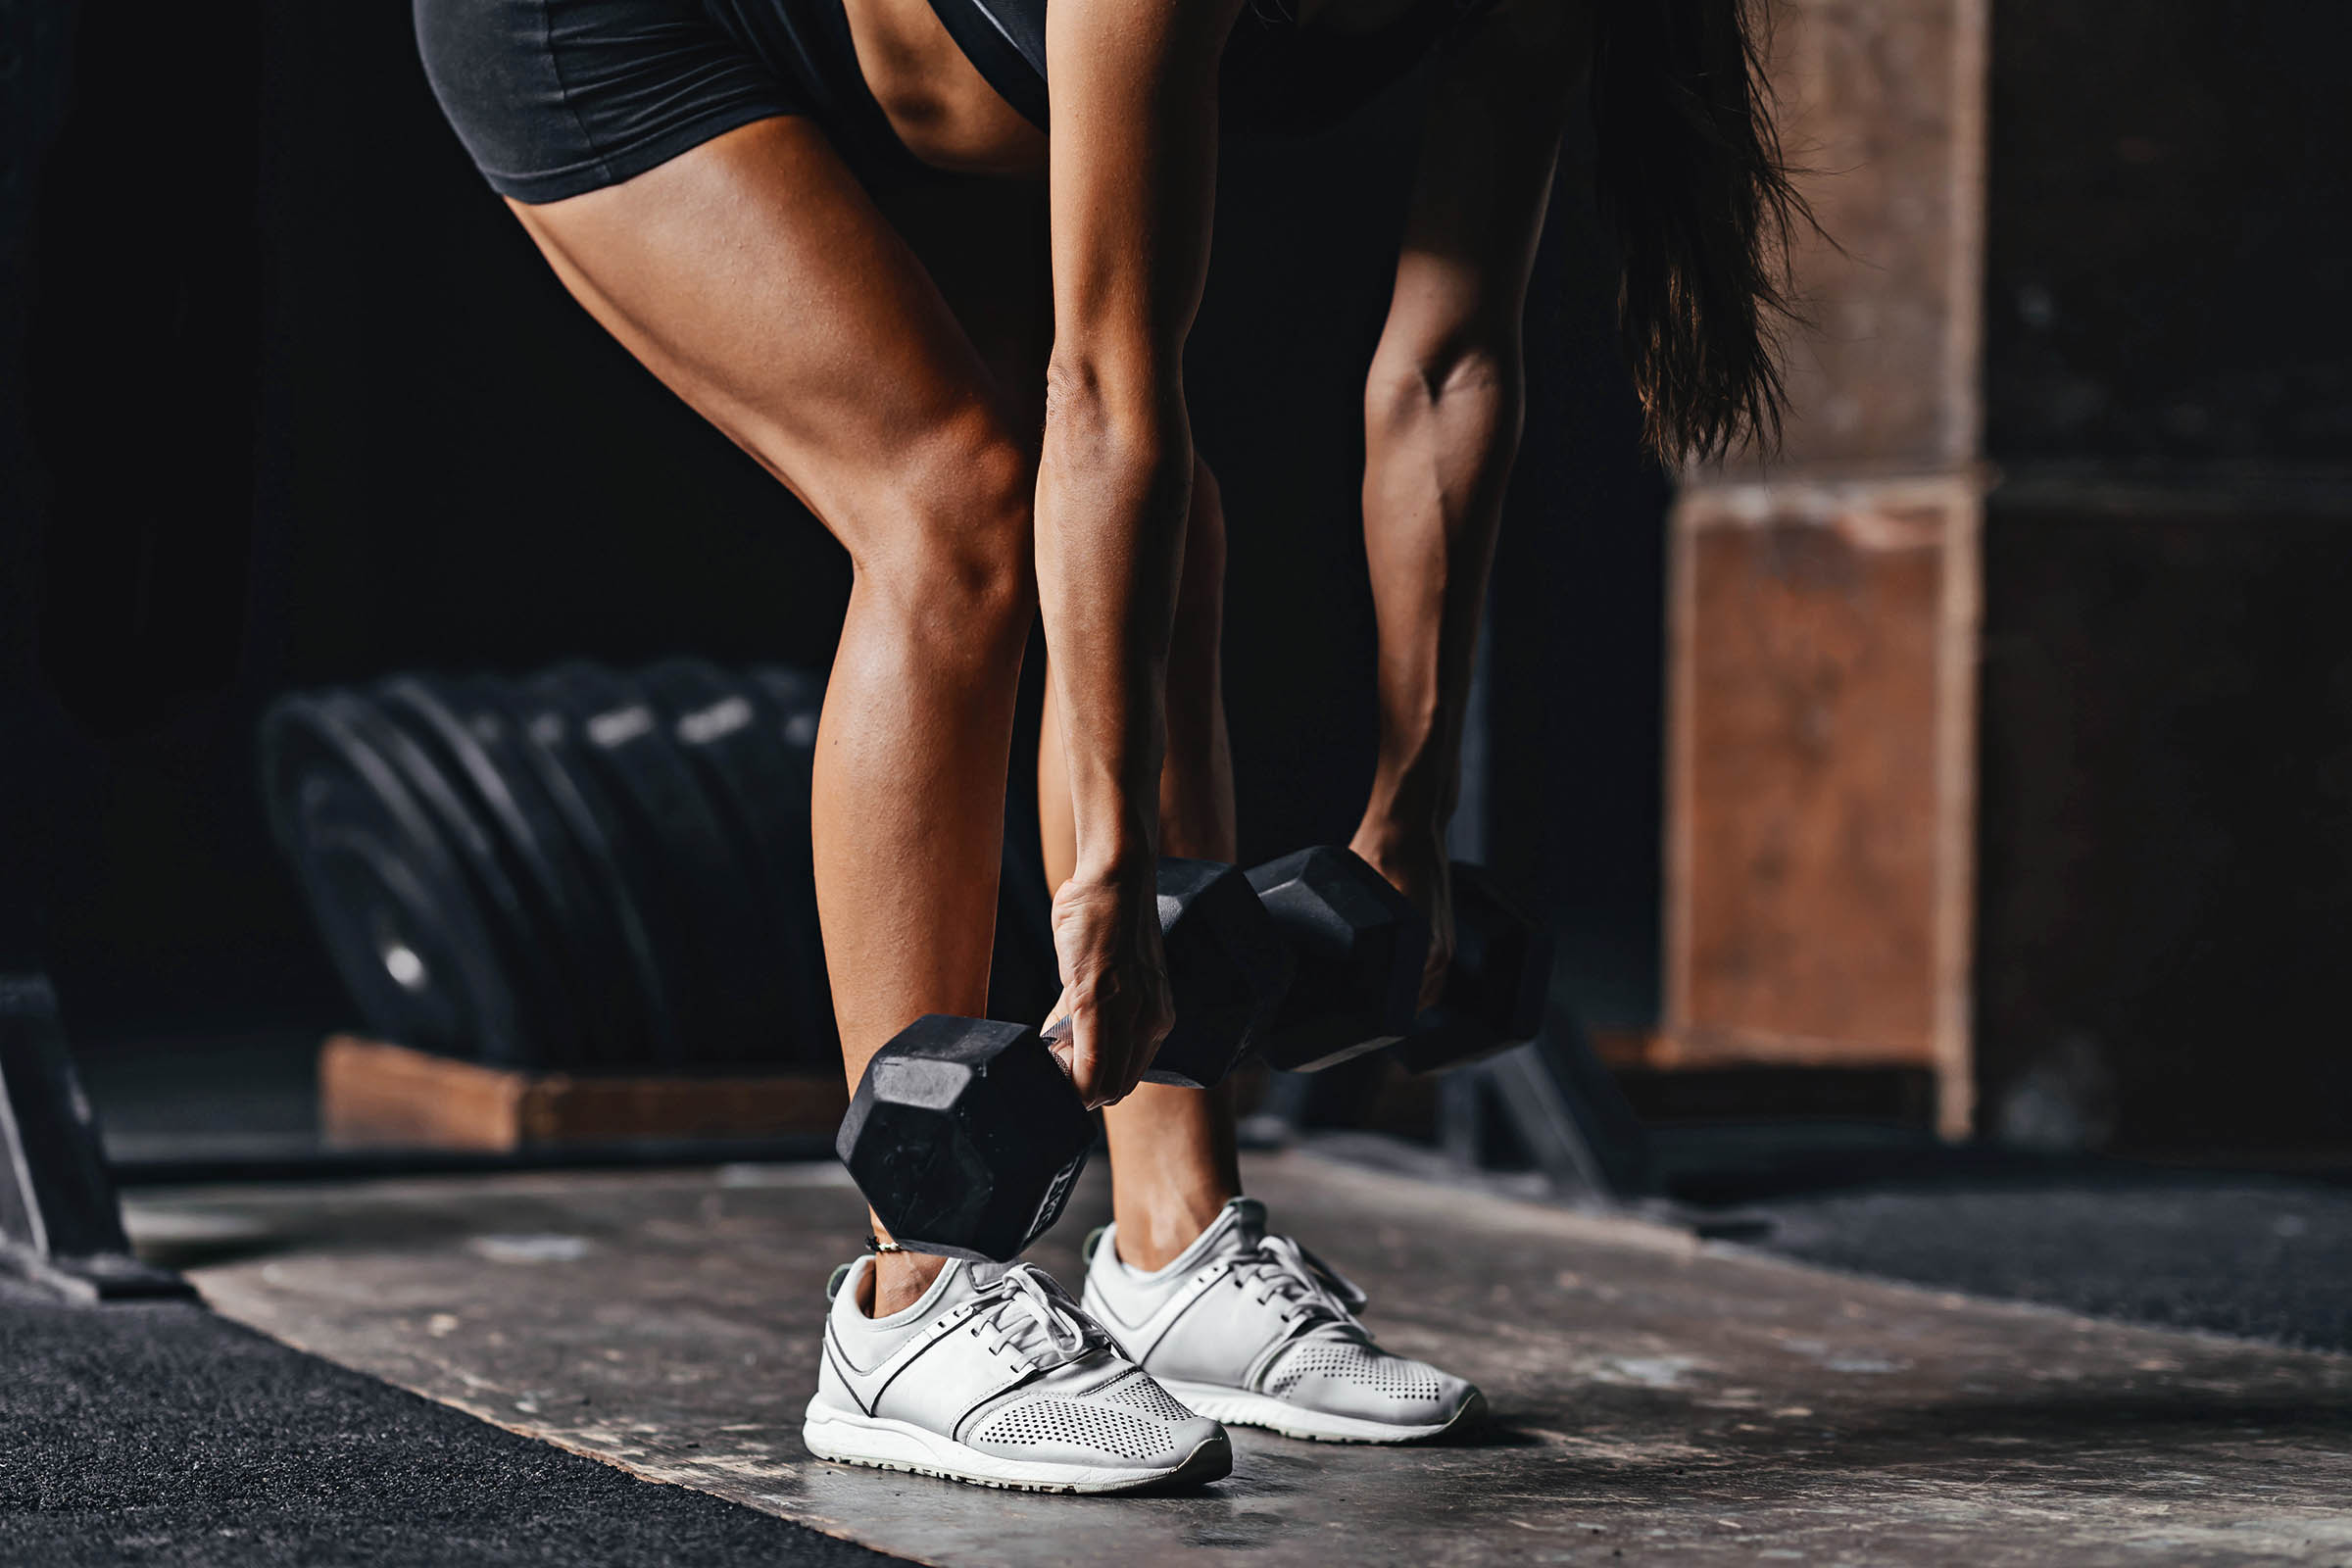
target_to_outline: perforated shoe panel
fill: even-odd
[[[1348,1341],[1309,1341],[1289,1351],[1267,1383],[1266,1392],[1277,1398],[1294,1396],[1304,1383],[1340,1384],[1386,1400],[1419,1403],[1441,1399],[1446,1392],[1441,1376],[1425,1364],[1389,1354],[1375,1348]]]
[[[1157,1419],[1169,1422],[1184,1422],[1195,1418],[1195,1412],[1174,1398],[1150,1375],[1137,1371],[1096,1396],[1110,1402],[1131,1407]]]
[[[975,1443],[1017,1447],[1051,1446],[1062,1449],[1091,1449],[1125,1460],[1143,1460],[1163,1452],[1170,1446],[1171,1426],[1109,1405],[1053,1397],[1040,1397],[1021,1402],[992,1416],[974,1436]],[[1190,1412],[1179,1409],[1181,1417],[1190,1419]]]

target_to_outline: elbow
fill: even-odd
[[[1365,414],[1368,432],[1376,434],[1406,431],[1433,420],[1452,426],[1466,420],[1492,429],[1515,445],[1524,417],[1524,359],[1517,339],[1441,344],[1411,353],[1381,353],[1366,383]]]
[[[1190,475],[1193,457],[1180,378],[1125,359],[1067,353],[1057,349],[1047,368],[1045,452],[1047,464],[1063,471],[1126,475],[1146,479],[1168,471]]]

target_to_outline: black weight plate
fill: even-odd
[[[763,1060],[817,1062],[831,1056],[834,1037],[824,1013],[829,1004],[819,971],[812,973],[808,956],[822,954],[816,939],[809,842],[809,775],[806,760],[788,751],[766,695],[734,680],[705,662],[680,658],[642,670],[637,679],[661,710],[679,753],[694,769],[730,841],[753,851],[748,866],[763,916],[762,955],[778,1011],[761,1040]]]
[[[672,999],[690,1054],[698,1061],[717,1063],[756,1058],[760,1038],[779,1015],[762,959],[758,902],[746,863],[749,852],[729,842],[699,781],[676,750],[655,707],[634,681],[590,664],[575,662],[549,672],[533,683],[541,692],[562,697],[578,716],[583,745],[651,858],[684,937],[686,990]]]
[[[513,747],[513,723],[493,704],[469,697],[466,683],[408,674],[385,681],[377,689],[384,710],[429,749],[465,793],[472,815],[487,832],[496,868],[519,900],[529,954],[552,991],[547,1026],[552,1060],[568,1065],[614,1060],[624,1055],[636,1030],[627,1008],[616,940],[599,940],[610,933],[583,872],[576,866],[561,815]]]
[[[266,715],[262,735],[262,772],[273,832],[298,872],[333,957],[371,1030],[405,1044],[502,1062],[521,1060],[529,1050],[518,1007],[477,906],[431,816],[382,752],[387,727],[367,704],[344,692],[282,699]]]
[[[515,715],[508,683],[484,677],[439,683],[440,691],[499,777],[506,782],[514,808],[526,821],[543,864],[539,873],[552,879],[551,904],[575,974],[574,993],[583,1000],[583,1042],[590,1061],[598,1066],[638,1065],[649,1059],[649,1005],[635,953],[640,937],[628,928],[634,912],[613,898],[607,884],[618,880],[612,867],[595,862],[601,839],[583,835],[548,781],[545,760]]]
[[[302,785],[305,847],[297,866],[320,931],[371,1035],[442,1054],[468,1055],[476,1051],[472,1002],[459,990],[462,966],[447,946],[452,890],[433,888],[418,861],[402,854],[379,808],[356,781],[319,772],[309,775]]]
[[[589,875],[597,903],[618,935],[635,1004],[628,1014],[638,1030],[618,1060],[675,1070],[690,1060],[673,1001],[684,988],[685,956],[681,924],[667,911],[665,881],[654,859],[659,851],[641,845],[623,809],[612,798],[589,753],[579,718],[559,694],[546,694],[524,684],[483,683],[477,694],[503,707],[519,756],[563,819],[580,864]]]
[[[539,1067],[570,1065],[577,1048],[578,1031],[564,978],[520,885],[513,851],[479,808],[448,747],[441,725],[455,726],[454,716],[426,694],[407,691],[396,697],[397,677],[368,693],[383,727],[379,747],[434,817],[461,872],[477,895],[497,951],[523,1010],[530,1054],[516,1065]]]

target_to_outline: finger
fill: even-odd
[[[1450,964],[1451,954],[1433,954],[1425,969],[1418,1005],[1424,1008],[1436,1005],[1442,999]]]
[[[1051,1020],[1040,1029],[1041,1036],[1064,1075],[1075,1081],[1074,1048],[1071,1033],[1073,1019],[1066,1013]]]
[[[1144,1073],[1154,1063],[1173,1028],[1173,1017],[1164,1007],[1145,1023],[1146,1036],[1142,1048],[1134,1056],[1129,1087],[1131,1091],[1141,1085]]]
[[[1143,1076],[1156,1058],[1158,1043],[1143,1036],[1128,1053],[1123,1067],[1121,1097],[1133,1093],[1143,1080]]]
[[[1138,1021],[1131,1029],[1131,1042],[1123,1059],[1119,1095],[1122,1100],[1136,1092],[1145,1083],[1144,1075],[1156,1057],[1158,1041],[1152,1038],[1148,1022]]]
[[[1093,1007],[1082,1007],[1070,1014],[1068,1064],[1072,1083],[1082,1102],[1091,1111],[1104,1102],[1101,1051],[1102,1035],[1099,1016]]]

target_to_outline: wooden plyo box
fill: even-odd
[[[847,1089],[839,1073],[722,1077],[617,1077],[497,1068],[431,1054],[394,1044],[338,1034],[322,1044],[319,1060],[320,1126],[325,1143],[337,1148],[397,1147],[497,1152],[631,1142],[766,1138],[833,1133],[848,1105]]]

